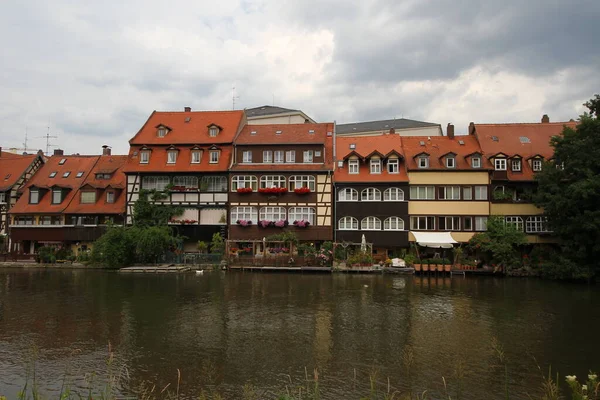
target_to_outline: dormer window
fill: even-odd
[[[209,163],[214,164],[218,163],[219,161],[219,156],[220,152],[217,150],[212,150],[210,151],[209,152]]]
[[[497,158],[494,160],[495,170],[500,171],[506,171],[507,167],[507,160],[504,158]]]
[[[96,192],[94,191],[83,191],[81,192],[80,203],[83,204],[92,204],[96,202]]]
[[[149,150],[143,150],[141,151],[140,152],[140,163],[143,164],[149,164],[150,152]]]
[[[252,163],[252,151],[243,151],[242,156],[242,162],[245,163]]]
[[[95,177],[95,178],[99,180],[110,179],[112,175],[107,173],[97,173]]]
[[[175,164],[177,160],[177,155],[178,151],[176,150],[168,150],[167,153],[167,164]]]
[[[32,204],[38,204],[39,202],[39,192],[36,188],[35,190],[30,190],[30,194],[29,203]]]
[[[513,172],[520,172],[521,170],[521,159],[513,159],[511,163],[511,168]]]
[[[52,203],[55,204],[60,204],[62,201],[62,191],[59,187],[58,189],[53,189],[52,194]]]
[[[216,137],[218,134],[218,128],[214,126],[209,128],[209,136],[212,137]]]
[[[106,192],[106,203],[114,203],[115,199],[115,192],[111,191],[107,191],[109,192]]]
[[[420,156],[418,159],[418,168],[424,169],[429,167],[429,158],[426,156]]]
[[[358,174],[359,172],[359,162],[357,159],[353,159],[348,161],[349,174]]]
[[[380,174],[381,172],[381,161],[378,157],[377,159],[371,159],[370,162],[370,173],[373,174]]]
[[[447,156],[449,157],[446,157],[446,167],[451,169],[456,167],[456,162],[455,157],[451,156]]]
[[[192,150],[191,153],[191,163],[194,164],[199,164],[201,160],[201,151],[199,150]]]
[[[532,167],[533,171],[538,172],[542,170],[542,160],[538,159],[532,161]]]
[[[477,156],[473,156],[471,160],[471,164],[472,168],[481,168],[481,158]]]
[[[399,173],[399,159],[389,159],[387,165],[387,167],[388,173],[392,174],[396,174]]]
[[[164,127],[159,127],[157,131],[157,136],[160,137],[165,137],[166,135],[166,128]]]

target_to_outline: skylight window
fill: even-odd
[[[311,130],[308,131],[309,134],[314,134],[315,132],[315,131],[311,129]]]
[[[522,136],[520,137],[519,138],[520,142],[525,144],[526,143],[531,143],[530,139],[528,137]]]
[[[81,178],[82,177],[84,173],[83,171],[79,171],[76,176],[77,178]]]
[[[497,136],[493,136],[491,137],[492,141],[498,142],[499,140]]]
[[[458,141],[459,145],[463,145],[466,143],[462,140],[460,140]]]
[[[57,173],[58,172],[55,171],[51,172],[49,176],[50,178],[54,178],[57,174]]]
[[[4,179],[4,180],[8,180],[11,176],[10,172],[9,174],[6,175]]]
[[[419,142],[420,146],[425,146],[425,142],[423,141],[421,141]]]
[[[251,131],[251,136],[256,136],[257,132],[255,131]]]
[[[281,135],[283,133],[281,132],[283,131],[279,130],[275,132],[276,134],[277,135]]]
[[[350,144],[349,147],[351,149],[356,149],[356,144]]]
[[[64,178],[65,178],[69,177],[71,172],[69,171],[65,172],[62,176]]]
[[[66,160],[66,158],[64,158],[59,161],[59,165],[61,165],[65,164]]]

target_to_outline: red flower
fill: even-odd
[[[294,189],[294,192],[297,194],[306,194],[311,192],[310,188],[306,187],[300,187],[302,188],[298,188]]]
[[[252,193],[253,191],[254,190],[250,187],[246,188],[239,188],[237,189],[237,193],[243,194]]]
[[[284,194],[288,192],[288,189],[286,188],[273,187],[271,188],[262,188],[258,189],[259,194],[260,193],[267,194]]]

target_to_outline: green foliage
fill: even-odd
[[[55,263],[57,258],[56,257],[56,251],[54,247],[48,246],[43,246],[37,249],[37,255],[41,263]]]
[[[142,190],[139,194],[139,198],[135,203],[133,207],[133,226],[155,226],[166,225],[172,217],[183,215],[183,208],[166,204],[156,203],[167,198],[169,196],[163,192]]]
[[[206,242],[202,241],[198,241],[197,246],[198,251],[201,253],[206,253],[208,249],[208,245]]]
[[[503,190],[505,191],[495,190],[493,191],[492,196],[494,200],[495,200],[501,201],[512,200],[514,195],[513,191],[512,191],[508,189]]]
[[[372,265],[374,261],[372,256],[365,252],[359,251],[349,256],[347,260],[348,264],[361,264],[361,265],[365,264]]]
[[[600,243],[597,238],[600,234],[600,161],[600,121],[597,116],[600,111],[600,95],[596,96],[585,104],[590,112],[582,115],[576,129],[565,127],[561,135],[551,139],[555,154],[556,166],[546,162],[541,172],[536,175],[538,189],[534,197],[534,203],[543,209],[550,222],[554,234],[560,238],[563,245],[563,255],[570,261],[569,265],[573,266],[577,265],[586,269],[586,279],[592,279],[598,276],[600,253]],[[571,278],[575,278],[581,273],[580,268],[572,270]]]
[[[96,242],[92,251],[92,260],[96,263],[104,265],[111,268],[118,268],[130,265],[134,262],[136,244],[130,232],[130,228],[115,226],[109,226],[105,234],[100,237]]]
[[[297,247],[299,241],[295,233],[292,231],[288,229],[284,229],[281,233],[271,235],[267,237],[266,238],[267,241],[281,241],[285,243],[286,244],[292,244]]]
[[[506,269],[510,269],[521,266],[521,261],[519,255],[519,247],[526,243],[526,236],[523,231],[519,230],[512,224],[505,224],[503,216],[489,216],[487,224],[487,231],[475,234],[468,243],[468,247],[471,252],[479,254],[489,263],[496,264]]]
[[[408,253],[403,258],[407,266],[411,266],[415,264],[417,262],[417,258],[415,255]]]
[[[211,252],[215,254],[223,254],[225,250],[225,241],[221,234],[217,232],[213,234],[211,242],[210,247]]]
[[[170,226],[146,226],[142,227],[134,226],[129,229],[129,234],[132,238],[135,245],[135,253],[136,261],[143,263],[156,263],[160,262],[162,257],[167,251],[176,249],[180,241],[174,236]]]

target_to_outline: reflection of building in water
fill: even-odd
[[[314,358],[317,366],[321,368],[328,364],[331,358],[332,336],[332,316],[330,311],[320,310],[315,312],[315,331],[313,344]]]

